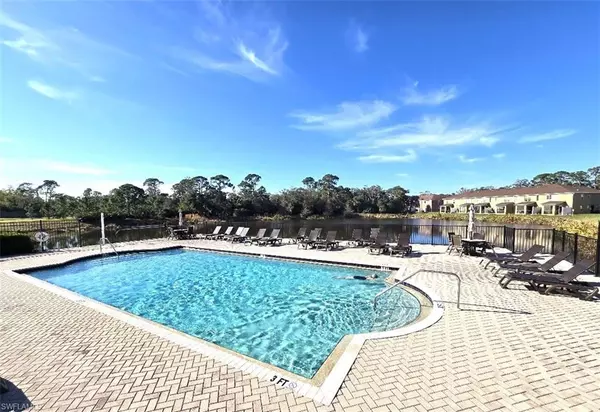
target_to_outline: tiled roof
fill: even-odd
[[[422,194],[420,195],[419,196],[419,200],[440,200],[450,195],[440,194]]]
[[[485,190],[471,192],[447,196],[446,199],[459,199],[485,197],[512,196],[538,195],[543,194],[576,193],[600,193],[600,190],[583,186],[572,186],[552,184],[533,187],[525,187],[505,189]]]

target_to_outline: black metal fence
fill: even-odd
[[[35,240],[35,233],[44,232],[48,234],[48,241],[44,243],[44,248],[51,249],[58,249],[96,245],[100,242],[101,234],[101,229],[99,225],[87,224],[72,218],[72,220],[33,220],[9,222],[0,222],[0,235],[26,235]],[[165,237],[167,233],[165,224],[153,225],[119,226],[110,224],[105,226],[105,236],[113,243],[119,242],[145,240]],[[38,250],[42,246],[38,244]]]
[[[280,228],[282,236],[287,238],[295,236],[300,227],[322,227],[323,231],[336,230],[338,240],[349,240],[354,229],[361,228],[364,234],[368,233],[371,227],[378,226],[391,242],[400,233],[410,232],[411,243],[417,244],[448,245],[450,232],[467,237],[468,226],[464,224],[457,225],[433,223],[428,225],[383,221],[379,223],[355,221],[351,223],[326,220],[314,221],[287,221],[271,222],[253,221],[216,223],[212,222],[193,226],[196,233],[212,232],[215,226],[246,226],[251,228],[250,233],[254,233],[260,228]],[[572,263],[585,259],[593,260],[596,264],[593,272],[600,276],[600,229],[598,238],[591,238],[547,228],[519,228],[497,225],[475,225],[475,231],[483,234],[485,238],[495,245],[517,253],[523,252],[535,244],[544,245],[544,253],[554,254],[561,251],[566,251],[570,253],[568,260]],[[33,238],[37,232],[47,232],[50,239],[45,243],[45,248],[56,249],[94,245],[98,244],[101,236],[101,228],[95,224],[89,224],[74,220],[37,220],[9,222],[0,222],[0,235],[13,234],[25,234]],[[105,227],[106,236],[112,243],[162,238],[168,235],[167,224],[121,226],[110,224]]]

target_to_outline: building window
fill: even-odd
[[[536,201],[539,201],[539,195],[536,195]]]
[[[583,198],[584,198],[584,194],[580,194],[580,197]]]
[[[553,197],[552,196],[551,194],[547,195],[546,194],[546,199],[549,200]]]

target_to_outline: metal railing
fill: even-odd
[[[104,256],[103,248],[102,248],[107,242],[110,246],[118,259],[119,255],[114,245],[106,238],[102,238],[99,243],[100,247],[100,251]]]
[[[453,276],[457,279],[458,283],[457,296],[457,307],[460,311],[461,280],[460,276],[458,274],[451,272],[434,270],[424,269],[420,269],[415,272],[407,276],[393,285],[392,285],[380,292],[376,295],[373,301],[373,308],[376,309],[377,303],[381,296],[393,289],[405,283],[409,279],[420,273],[426,272],[429,273],[445,274],[446,275]]]

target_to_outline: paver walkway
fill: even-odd
[[[346,250],[338,252],[299,251],[294,247],[263,248],[242,246],[244,251],[379,264],[383,266],[407,265],[407,273],[418,267],[457,272],[463,279],[462,297],[463,311],[455,309],[456,285],[453,278],[426,273],[414,277],[414,284],[434,290],[446,302],[446,314],[437,324],[425,330],[402,337],[367,341],[332,405],[324,406],[224,365],[130,325],[6,274],[1,271],[30,266],[32,262],[61,261],[63,253],[0,262],[0,376],[14,383],[35,406],[35,410],[50,411],[185,410],[218,411],[312,411],[316,410],[371,411],[539,410],[546,411],[598,411],[600,405],[600,304],[562,296],[544,296],[517,286],[510,290],[500,289],[495,278],[478,266],[475,258],[443,255],[441,247],[417,246],[422,256],[407,259],[367,256],[364,250]],[[162,246],[168,242],[156,241],[118,246],[130,248]],[[210,245],[231,249],[231,244],[214,242]],[[208,242],[188,241],[179,244],[203,245]],[[90,251],[71,251],[82,256]]]

